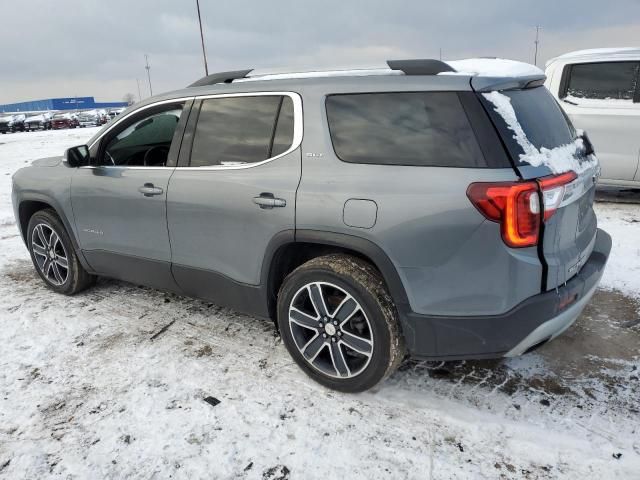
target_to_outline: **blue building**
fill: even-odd
[[[94,97],[70,97],[68,98],[55,98],[31,101],[8,104],[0,104],[0,112],[26,112],[37,111],[60,110],[81,110],[101,108],[116,108],[125,107],[129,104],[125,102],[96,102]]]

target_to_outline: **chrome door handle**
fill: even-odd
[[[145,183],[144,185],[138,188],[138,191],[144,195],[145,197],[149,197],[163,194],[163,189],[159,187],[155,187],[152,183]]]
[[[259,196],[253,197],[253,202],[258,205],[262,209],[271,209],[275,207],[286,207],[286,200],[281,198],[277,198],[271,193],[267,192],[263,192]]]

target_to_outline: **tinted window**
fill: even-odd
[[[570,67],[569,79],[566,94],[575,98],[633,100],[638,77],[639,62],[609,62],[607,63],[577,64]]]
[[[253,97],[232,97],[203,100],[199,116],[193,143],[191,159],[191,166],[230,165],[259,162],[272,157],[272,146],[284,151],[292,144],[292,118],[290,129],[287,125],[286,113],[288,109],[287,104],[281,96],[257,96]],[[279,110],[283,111],[283,121],[277,122]],[[291,99],[287,97],[288,102],[291,103]]]
[[[103,164],[110,165],[135,166],[165,166],[171,144],[182,110],[182,106],[172,106],[170,110],[154,114],[143,118],[127,126],[108,141],[105,150]]]
[[[412,92],[407,93],[385,93],[334,95],[327,98],[326,105],[331,136],[336,154],[344,161],[357,163],[397,165],[475,167],[487,166],[456,92]]]
[[[549,149],[572,143],[576,135],[574,128],[558,104],[545,87],[539,87],[525,90],[509,90],[500,92],[509,98],[517,118],[529,141],[538,149],[543,147]],[[482,95],[479,95],[513,158],[518,159],[523,152],[522,148],[516,141],[513,134],[500,114],[495,111],[495,106]]]

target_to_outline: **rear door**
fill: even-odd
[[[640,61],[626,61],[624,62],[604,62],[565,65],[559,95],[563,107],[576,127],[587,131],[596,149],[598,157],[601,162],[603,179],[633,181],[637,173],[640,147]]]
[[[516,170],[523,179],[539,179],[539,183],[568,172],[575,172],[575,179],[563,181],[559,187],[549,189],[542,197],[547,205],[555,205],[556,209],[549,208],[542,223],[542,240],[541,259],[545,264],[546,273],[543,277],[543,289],[552,289],[563,284],[576,274],[589,256],[594,246],[597,224],[593,207],[595,184],[599,171],[597,159],[592,155],[586,156],[574,128],[556,101],[544,87],[479,94],[512,157]]]
[[[261,283],[262,262],[272,240],[278,236],[294,237],[296,192],[301,174],[300,144],[302,136],[302,106],[300,97],[293,93],[261,93],[218,95],[200,99],[194,106],[181,153],[180,164],[171,179],[167,201],[167,215],[172,251],[172,271],[179,285],[187,294],[208,299],[246,311],[253,310],[246,305],[256,296],[244,294]]]

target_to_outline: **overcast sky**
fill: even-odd
[[[475,0],[351,1],[347,0],[247,1],[200,0],[210,72],[255,67],[373,65],[395,58],[438,58],[440,47],[446,60],[475,56],[496,56],[533,62],[535,25],[542,26],[538,66],[555,55],[576,49],[618,46],[640,46],[640,0],[586,0],[576,1],[554,0],[521,1],[507,0]],[[140,80],[142,98],[150,94],[144,66],[144,53],[149,55],[153,92],[157,93],[182,87],[204,75],[195,4],[195,0],[5,0],[1,8],[0,23],[0,103],[64,96],[94,96],[101,101],[119,101],[129,92],[138,97],[136,78]]]

